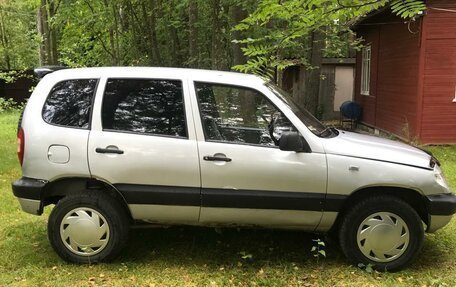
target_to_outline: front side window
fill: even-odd
[[[364,95],[369,95],[370,93],[370,81],[371,61],[371,47],[370,45],[365,47],[362,50],[362,57],[361,78],[361,94]]]
[[[182,82],[177,80],[147,79],[108,79],[105,90],[102,108],[102,125],[104,130],[109,130],[159,135],[181,137],[187,137]]]
[[[45,122],[52,124],[70,127],[82,128],[87,129],[89,126],[92,101],[97,85],[97,79],[74,79],[59,82],[53,87],[43,107],[42,116]]]
[[[262,94],[257,91],[251,89],[240,87],[208,83],[197,82],[195,85],[204,132],[206,140],[224,142],[249,144],[267,146],[277,146],[281,134],[285,131],[294,131],[296,130],[286,117]]]

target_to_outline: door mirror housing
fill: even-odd
[[[296,132],[292,131],[294,132],[284,132],[281,136],[279,142],[279,146],[280,150],[286,151],[305,152],[311,152],[311,150],[308,144],[304,139],[299,133],[300,132]]]

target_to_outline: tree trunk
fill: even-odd
[[[120,65],[120,59],[119,55],[118,44],[116,40],[117,27],[116,12],[114,6],[112,9],[113,14],[114,22],[109,28],[108,30],[109,42],[109,50],[110,50],[109,54],[111,57],[111,65],[116,66]],[[110,2],[106,1],[108,0],[103,0],[104,8],[108,12],[110,8]],[[86,2],[91,8],[90,3],[90,1],[86,0]],[[93,14],[94,12],[93,7],[92,9],[91,7],[92,12]]]
[[[50,24],[50,19],[55,15],[57,8],[55,7],[55,3],[51,0],[40,0],[40,6],[38,11],[37,24],[39,33],[42,38],[40,45],[40,65],[58,65],[57,35],[56,31]]]
[[[117,6],[115,2],[111,2],[112,7],[113,21],[114,19],[113,28],[113,33],[114,47],[115,51],[114,55],[116,55],[116,65],[121,65],[122,63],[121,49],[120,45],[121,43],[119,34],[120,26],[119,15],[119,11]]]
[[[324,37],[322,33],[318,31],[314,31],[316,32],[312,32],[311,39],[311,49],[310,53],[309,62],[311,66],[311,70],[307,69],[305,79],[304,105],[313,115],[317,115],[318,105],[318,101],[320,81],[320,75],[322,59],[322,50],[324,47]]]
[[[179,67],[183,65],[182,60],[181,53],[181,49],[179,37],[176,28],[171,25],[168,26],[169,31],[172,41],[173,48],[172,55],[172,60],[173,66]]]
[[[41,37],[40,50],[40,65],[50,65],[50,60],[49,62],[51,52],[50,51],[50,47],[49,43],[50,33],[49,28],[48,17],[47,0],[40,0],[40,6],[38,12],[38,30]]]
[[[0,31],[1,35],[0,39],[2,46],[4,50],[4,57],[5,65],[7,70],[11,70],[11,64],[9,42],[7,33],[4,21],[4,18],[3,11],[0,10]]]
[[[240,43],[233,43],[233,41],[231,45],[232,53],[232,61],[233,59],[232,65],[241,65],[246,63],[246,58],[241,49],[242,47]],[[233,27],[238,24],[244,19],[248,16],[247,11],[243,10],[241,6],[232,6],[230,11],[231,17],[231,26]],[[241,31],[233,31],[232,34],[232,39],[230,40],[239,40],[243,38]]]
[[[212,69],[216,70],[220,69],[220,63],[221,61],[220,56],[221,58],[220,51],[221,47],[220,42],[221,34],[219,21],[220,1],[221,0],[212,0],[212,11],[211,15],[212,25],[211,50],[211,65]]]
[[[149,59],[149,62],[152,66],[156,61],[155,57],[152,47],[151,49],[151,44],[153,41],[151,37],[151,33],[149,33],[149,26],[147,8],[144,2],[140,2],[141,11],[142,15],[142,21],[144,24],[140,26],[145,28],[142,28],[141,34],[145,35],[146,39],[147,39],[147,43],[144,44],[145,51]]]
[[[198,20],[198,7],[197,0],[189,0],[189,4],[188,8],[189,12],[189,24],[188,22],[189,28],[189,66],[192,67],[197,67],[199,66],[198,55],[198,28],[196,24]]]
[[[149,18],[149,31],[151,34],[150,38],[152,42],[151,43],[152,48],[154,55],[155,61],[157,65],[162,65],[162,61],[160,51],[158,44],[156,29],[156,10],[158,6],[155,0],[150,0],[151,6],[152,6],[151,10],[151,14]]]

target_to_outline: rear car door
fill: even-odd
[[[247,87],[215,83],[194,81],[194,90],[200,115],[196,120],[198,128],[198,144],[201,170],[202,190],[202,204],[200,221],[204,223],[234,223],[244,225],[252,225],[298,227],[311,230],[317,226],[321,219],[326,190],[326,161],[324,153],[300,153],[280,150],[273,138],[278,139],[283,131],[297,131],[296,127],[276,106],[270,99],[257,90]],[[272,119],[274,119],[273,129],[270,129]]]
[[[114,77],[103,79],[99,84],[105,87],[99,90],[94,106],[93,125],[89,140],[88,148],[89,164],[92,177],[108,182],[120,191],[126,200],[134,218],[158,222],[182,222],[193,223],[198,221],[200,206],[200,180],[198,156],[191,113],[187,106],[188,101],[188,92],[183,79],[175,77],[159,78],[134,78],[130,77]]]

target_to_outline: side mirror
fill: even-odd
[[[279,146],[280,150],[286,151],[305,152],[311,152],[309,145],[307,143],[298,132],[284,132],[281,136],[279,142]]]

